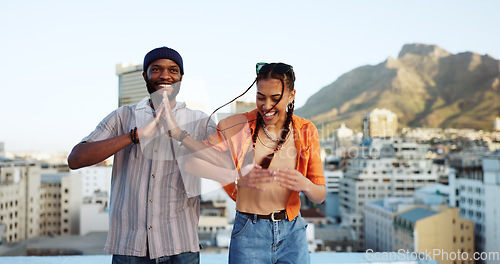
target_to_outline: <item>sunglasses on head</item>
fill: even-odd
[[[291,71],[292,77],[294,77],[293,67],[290,65],[283,63],[265,63],[261,62],[256,64],[256,74],[262,73],[266,73],[272,71],[278,74],[285,74]]]

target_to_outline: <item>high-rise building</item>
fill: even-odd
[[[18,242],[39,235],[39,224],[40,208],[39,204],[40,196],[40,165],[32,162],[24,161],[13,161],[4,159],[0,161],[0,230],[4,231],[1,235],[0,240],[7,242]]]
[[[129,105],[135,104],[143,100],[144,98],[149,96],[142,73],[142,64],[132,64],[122,63],[116,65],[116,74],[118,77],[118,91],[119,89],[118,98],[118,106]]]
[[[455,206],[460,208],[460,216],[470,220],[474,221],[475,241],[475,252],[483,252],[485,249],[485,214],[487,214],[485,206],[485,188],[483,180],[482,155],[478,154],[455,154],[447,156],[447,162],[450,167],[449,183],[450,187],[455,189],[450,194],[451,203],[455,203]]]
[[[389,110],[384,108],[380,109],[376,108],[375,109],[364,115],[362,124],[363,128],[363,138],[373,138],[377,137],[382,138],[394,137],[397,135],[398,121],[397,115]]]
[[[484,207],[486,214],[484,215],[486,228],[485,233],[485,252],[497,252],[500,244],[500,171],[500,154],[487,155],[483,159],[482,164],[484,179],[484,196],[485,202]],[[487,263],[495,263],[495,260],[488,260]]]

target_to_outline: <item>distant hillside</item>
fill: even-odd
[[[408,44],[403,46],[397,58],[388,57],[386,61],[374,66],[368,65],[357,68],[341,76],[334,82],[310,97],[304,106],[296,110],[297,115],[310,119],[318,126],[325,125],[331,132],[343,122],[350,128],[360,129],[363,115],[375,108],[387,108],[398,115],[399,129],[406,126],[413,127],[470,128],[492,130],[495,117],[500,115],[500,61],[488,55],[481,55],[470,52],[452,54],[435,45],[413,44]]]

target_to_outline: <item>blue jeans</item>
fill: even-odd
[[[256,263],[260,264],[271,263],[310,263],[310,257],[307,244],[306,231],[307,225],[299,214],[293,221],[284,220],[276,222],[269,220],[260,219],[242,214],[237,211],[234,221],[229,250],[229,263],[239,264],[242,263]]]
[[[187,252],[176,255],[168,256],[161,257],[157,259],[150,259],[148,254],[144,257],[131,256],[117,255],[113,255],[112,264],[160,264],[158,263],[167,264],[199,264],[199,252]]]

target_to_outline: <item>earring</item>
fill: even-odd
[[[292,100],[292,102],[287,105],[287,112],[293,111],[294,107],[294,100]]]

